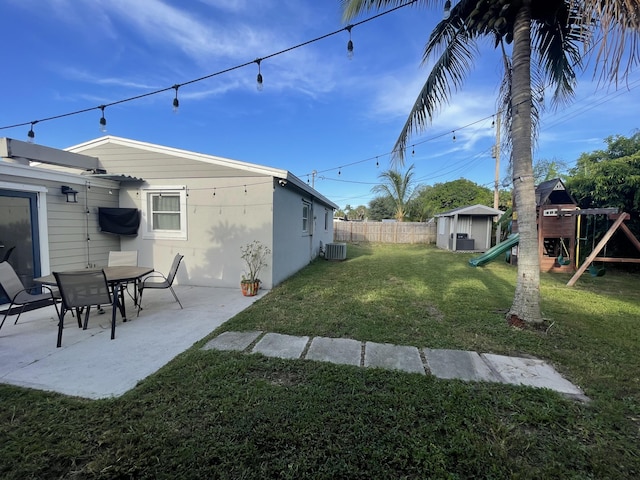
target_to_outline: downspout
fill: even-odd
[[[89,215],[90,215],[88,198],[90,189],[90,182],[86,181],[85,184],[85,203],[84,207],[85,213],[86,242],[86,256],[87,260],[86,264],[86,268],[91,268],[90,255],[90,240],[91,242],[89,231]]]

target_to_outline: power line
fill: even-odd
[[[262,61],[268,59],[287,53],[291,51],[325,39],[345,31],[351,32],[352,28],[372,21],[376,19],[417,2],[417,0],[409,0],[409,1],[373,16],[326,34],[256,59],[222,70],[181,83],[138,95],[99,105],[31,121],[4,126],[0,126],[0,130],[15,128],[23,126],[31,126],[30,135],[32,139],[33,125],[40,123],[55,120],[84,113],[95,110],[100,110],[104,111],[105,108],[137,100],[169,91],[175,89],[176,93],[176,97],[174,100],[174,107],[177,108],[178,104],[177,99],[178,89],[186,85],[190,85],[199,82],[236,70],[246,67],[255,63],[259,66]]]

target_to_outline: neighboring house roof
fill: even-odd
[[[286,170],[269,167],[211,155],[148,143],[114,136],[106,136],[67,148],[66,152],[81,153],[99,147],[107,145],[115,145],[133,148],[153,153],[159,155],[182,158],[187,160],[196,161],[220,167],[218,175],[231,177],[241,175],[264,175],[281,179],[288,182],[334,209],[339,207],[293,174]],[[110,178],[122,176],[127,176],[126,172],[107,172]]]
[[[570,195],[561,179],[558,178],[550,180],[541,183],[537,186],[535,191],[536,199],[536,205],[538,206],[546,204],[572,204],[577,205],[576,200]]]
[[[476,204],[476,205],[461,207],[435,215],[435,217],[452,217],[456,215],[486,216],[490,216],[501,215],[505,213],[500,210],[496,209],[480,204]]]

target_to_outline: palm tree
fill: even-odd
[[[409,115],[394,148],[396,162],[401,165],[409,136],[413,133],[424,129],[438,110],[462,84],[478,52],[477,43],[481,37],[490,37],[502,55],[505,71],[499,104],[511,152],[511,165],[520,239],[517,280],[513,303],[507,315],[508,320],[541,323],[539,272],[535,192],[532,161],[533,134],[536,130],[538,114],[544,105],[543,92],[549,87],[553,88],[552,104],[557,105],[571,97],[576,81],[575,68],[581,66],[581,46],[586,50],[594,40],[597,27],[603,18],[609,20],[609,26],[620,24],[623,32],[637,32],[638,0],[548,0],[544,1],[522,0],[459,0],[452,8],[450,0],[421,0],[426,6],[444,5],[447,15],[434,29],[425,48],[423,62],[436,56],[435,63]],[[348,20],[365,11],[397,6],[407,2],[400,0],[342,0],[344,20]],[[619,52],[618,64],[626,47],[624,42],[607,48],[604,53]],[[633,12],[633,20],[622,20],[620,14]],[[634,53],[628,61],[633,65],[637,57]],[[633,41],[632,51],[637,52],[637,44]]]
[[[391,198],[395,205],[395,216],[396,220],[402,222],[408,214],[408,206],[412,199],[415,191],[413,183],[414,165],[411,165],[404,174],[398,171],[391,169],[380,173],[378,176],[383,182],[371,188],[374,193],[380,193]]]

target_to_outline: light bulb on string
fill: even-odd
[[[379,161],[377,156],[376,159],[376,168],[379,168]]]
[[[354,47],[353,42],[351,38],[351,30],[353,26],[354,25],[348,25],[345,29],[348,31],[349,35],[349,39],[347,45],[347,58],[352,61],[354,54]]]
[[[172,88],[176,89],[175,90],[175,97],[173,100],[173,111],[174,113],[178,113],[179,109],[178,90],[180,86],[181,85],[175,84]]]
[[[259,58],[255,60],[255,64],[256,62],[258,66],[258,71],[257,78],[256,87],[258,91],[262,91],[263,89],[263,78],[261,72],[261,60],[263,60]]]
[[[340,177],[341,173],[341,166],[338,171],[338,174]]]
[[[415,155],[415,145],[412,145],[412,157],[416,156]]]
[[[455,131],[451,132],[453,133],[453,137],[452,139],[455,143],[456,139],[456,136]]]
[[[495,128],[495,120],[493,116],[492,117],[492,122],[491,127],[492,129]]]
[[[32,121],[31,124],[30,129],[27,134],[28,139],[26,140],[30,143],[34,143],[35,133],[33,129],[34,125],[39,122],[37,121]]]
[[[449,19],[450,18],[451,10],[451,2],[450,0],[446,0],[444,7],[443,18],[445,20]]]
[[[101,117],[99,120],[99,128],[102,133],[105,133],[107,130],[106,126],[107,124],[106,117],[105,119],[104,112],[105,107],[103,104],[101,107],[100,105],[101,113]]]

